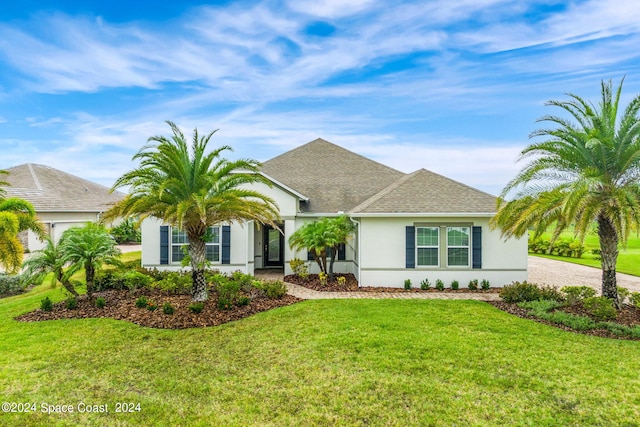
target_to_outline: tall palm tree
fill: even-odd
[[[215,131],[201,137],[196,128],[190,145],[180,130],[174,123],[167,121],[173,133],[172,137],[152,136],[148,141],[153,143],[143,147],[132,159],[140,161],[140,167],[125,174],[116,181],[112,189],[128,186],[131,192],[107,213],[105,218],[139,216],[141,220],[151,215],[185,232],[189,243],[188,252],[192,272],[194,301],[205,301],[208,295],[204,271],[206,264],[206,237],[209,227],[223,223],[251,220],[276,226],[278,211],[275,202],[270,198],[248,187],[248,185],[259,182],[270,185],[269,181],[259,174],[260,162],[244,159],[232,161],[220,157],[223,152],[232,149],[226,145],[208,152],[207,146]]]
[[[0,199],[0,264],[8,271],[13,273],[18,271],[23,261],[24,248],[18,236],[21,231],[31,230],[44,240],[45,234],[44,227],[37,218],[35,210],[31,204],[23,199],[15,198],[7,198],[5,199]]]
[[[65,271],[65,263],[63,260],[63,254],[59,246],[51,238],[47,238],[45,248],[32,254],[23,264],[24,272],[24,276],[28,278],[27,280],[40,284],[49,273],[53,273],[51,280],[53,284],[60,282],[73,296],[77,297],[79,295],[70,281],[70,277],[80,268],[79,264],[74,264]]]
[[[531,144],[522,151],[520,159],[532,159],[503,190],[498,212],[492,224],[501,228],[503,236],[522,236],[532,227],[536,237],[549,226],[555,225],[553,239],[571,225],[575,225],[575,233],[582,239],[595,222],[600,243],[602,275],[602,294],[614,300],[619,308],[616,280],[616,267],[619,243],[626,244],[629,232],[640,223],[640,119],[638,115],[640,108],[640,95],[633,98],[624,111],[618,110],[624,77],[615,92],[611,82],[601,82],[601,99],[598,107],[574,94],[569,94],[569,101],[549,101],[547,105],[558,107],[570,115],[571,119],[550,115],[537,120],[552,123],[556,127],[539,129],[532,133],[530,137],[545,137],[542,141]],[[515,190],[515,198],[507,203],[503,198]]]
[[[116,245],[115,239],[110,235],[102,225],[92,223],[88,223],[83,227],[71,227],[62,234],[59,244],[59,250],[62,255],[61,259],[62,265],[71,264],[73,271],[84,267],[86,278],[87,294],[91,299],[94,286],[95,272],[100,269],[103,264],[121,265],[119,258],[120,252]]]

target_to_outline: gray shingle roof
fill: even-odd
[[[402,177],[352,210],[353,213],[496,213],[496,198],[493,196],[443,176],[424,169],[422,169]]]
[[[37,212],[103,212],[112,204],[122,199],[124,195],[118,192],[110,193],[109,188],[44,165],[34,164],[24,164],[6,169],[9,175],[4,175],[0,178],[11,185],[5,188],[7,197],[20,197],[32,203]]]
[[[363,202],[406,174],[357,154],[322,139],[317,139],[263,163],[262,171],[275,179],[309,197],[309,202],[303,204],[304,211],[316,213],[332,213],[340,211],[346,212]]]

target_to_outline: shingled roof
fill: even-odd
[[[122,199],[124,195],[118,192],[110,193],[110,189],[106,187],[50,167],[43,165],[29,163],[5,169],[9,175],[4,175],[0,178],[11,185],[5,188],[7,197],[18,197],[31,202],[37,212],[104,212],[114,203]]]
[[[354,207],[351,213],[438,213],[447,214],[470,213],[486,213],[490,214],[496,212],[496,198],[493,196],[443,176],[424,169],[420,169],[399,179],[358,206]]]
[[[309,202],[304,204],[305,212],[324,213],[346,212],[360,204],[405,175],[401,172],[345,149],[322,139],[317,139],[263,163],[262,171],[284,184],[309,197]]]

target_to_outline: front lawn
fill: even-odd
[[[0,414],[1,425],[181,425],[186,426],[241,425],[637,425],[640,418],[640,379],[640,343],[581,336],[506,314],[484,303],[468,301],[412,300],[333,300],[307,301],[216,327],[181,330],[157,330],[109,319],[62,320],[30,323],[13,321],[13,317],[36,308],[45,294],[60,301],[61,292],[42,286],[20,296],[0,300],[0,387],[5,402],[36,402],[37,412],[29,414]],[[41,405],[73,405],[77,410],[79,401],[89,405],[108,405],[108,413],[43,414]],[[118,402],[140,403],[140,412],[115,413]]]

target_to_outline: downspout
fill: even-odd
[[[360,233],[360,222],[354,219],[353,217],[349,216],[350,221],[356,226],[357,234],[357,249],[356,247],[357,255],[356,259],[357,265],[357,277],[358,283],[360,283],[361,277],[361,264],[360,262],[361,252],[360,248],[361,244],[361,239],[359,235]]]

